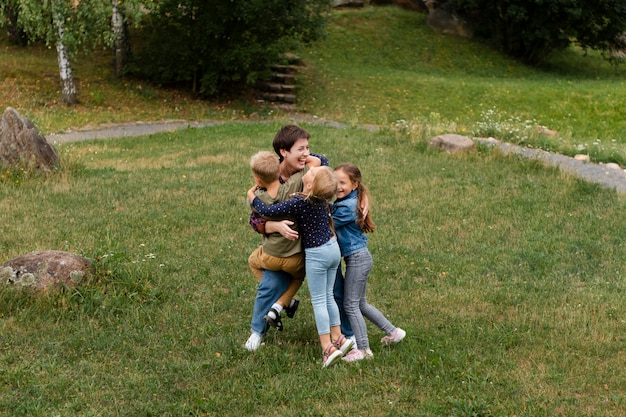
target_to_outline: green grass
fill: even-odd
[[[626,416],[626,321],[626,229],[624,196],[528,160],[503,156],[486,147],[462,156],[429,150],[424,139],[444,131],[469,133],[479,127],[510,135],[527,117],[561,131],[566,122],[541,116],[553,107],[586,117],[571,117],[572,131],[596,132],[620,140],[620,71],[570,50],[538,72],[500,57],[475,42],[433,34],[424,25],[424,17],[392,8],[334,13],[329,36],[320,46],[301,53],[309,64],[301,77],[300,107],[317,116],[353,125],[378,124],[381,129],[335,128],[303,123],[312,134],[311,149],[326,154],[334,165],[346,161],[358,163],[373,194],[372,210],[379,229],[369,237],[374,260],[367,299],[409,334],[397,347],[381,346],[381,332],[369,325],[374,360],[324,369],[307,288],[300,290],[301,308],[294,320],[285,319],[285,332],[272,332],[258,353],[244,350],[256,285],[246,259],[260,240],[248,227],[244,193],[251,184],[248,158],[260,149],[269,149],[272,136],[288,119],[226,124],[142,137],[57,145],[63,166],[49,178],[14,169],[0,171],[0,262],[37,250],[54,249],[77,253],[94,261],[97,273],[78,288],[35,294],[0,287],[0,416],[329,416]],[[79,67],[83,104],[73,109],[57,104],[54,60],[45,49],[30,53],[0,49],[1,96],[49,132],[101,123],[178,118],[177,105],[182,118],[246,118],[254,109],[244,104],[200,103],[154,87],[142,95],[134,82],[94,77],[89,66]],[[558,139],[530,137],[551,147],[575,148],[583,136],[572,134]],[[556,91],[590,104],[579,110],[552,97]],[[387,37],[378,32],[385,24],[399,31]],[[495,108],[484,121],[477,115]]]
[[[300,104],[303,110],[323,118],[336,119],[349,123],[393,126],[397,121],[416,126],[419,133],[424,134],[423,125],[429,126],[428,135],[444,132],[478,136],[490,135],[513,142],[540,147],[568,154],[586,153],[596,160],[626,165],[626,122],[622,116],[622,110],[626,104],[626,68],[612,66],[596,54],[585,55],[580,51],[573,49],[554,55],[542,68],[532,69],[500,55],[477,41],[436,33],[426,25],[426,15],[408,12],[395,8],[367,8],[360,11],[333,12],[327,38],[314,47],[301,52],[308,65],[301,77]],[[559,132],[559,138],[540,137],[535,129],[538,124]]]
[[[502,157],[485,149],[462,157],[436,152],[393,131],[374,132],[352,128],[339,129],[310,125],[313,149],[327,154],[333,163],[352,160],[360,165],[374,196],[373,211],[380,230],[371,235],[369,246],[375,260],[368,298],[409,334],[400,345],[389,347],[380,346],[381,331],[369,326],[374,360],[322,370],[313,316],[306,288],[298,294],[304,301],[296,319],[287,321],[284,333],[272,332],[258,353],[244,351],[256,284],[247,266],[247,257],[260,240],[249,228],[243,194],[251,182],[247,159],[259,149],[266,149],[279,124],[230,124],[136,138],[68,144],[59,147],[67,166],[48,179],[22,177],[18,185],[7,176],[0,184],[0,209],[5,214],[0,229],[2,256],[7,259],[35,250],[60,249],[87,256],[96,263],[98,274],[80,287],[37,296],[7,288],[0,289],[0,416],[76,415],[249,416],[280,414],[298,416],[352,415],[497,416],[624,416],[624,294],[626,290],[626,259],[623,196],[532,162]]]

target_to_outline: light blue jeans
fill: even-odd
[[[340,250],[335,237],[326,243],[317,247],[305,249],[305,258],[306,278],[314,313],[318,335],[329,334],[331,326],[339,326],[341,322],[339,310],[334,298],[333,289],[337,272],[341,259]]]

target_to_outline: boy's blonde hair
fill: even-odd
[[[266,185],[268,185],[278,180],[279,174],[280,164],[278,156],[271,152],[267,151],[260,151],[251,157],[250,166],[253,175],[257,177]]]

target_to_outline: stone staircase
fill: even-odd
[[[283,65],[276,65],[272,66],[272,74],[269,80],[257,82],[257,100],[261,103],[269,104],[271,107],[291,111],[296,111],[296,78],[299,68],[303,65],[300,58],[294,55],[286,54],[287,64]]]

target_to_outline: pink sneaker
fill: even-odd
[[[354,362],[359,361],[365,359],[371,359],[373,358],[373,354],[371,350],[370,349],[364,350],[357,349],[353,349],[341,359],[347,362]]]
[[[384,344],[397,343],[404,339],[405,335],[406,337],[406,332],[400,328],[396,328],[393,333],[389,335],[384,337],[381,339],[381,343]]]

